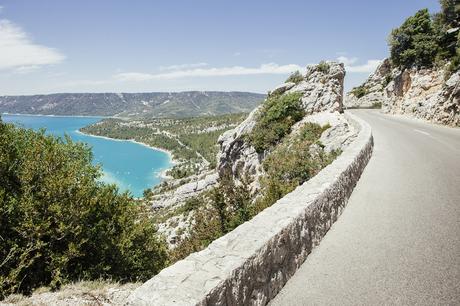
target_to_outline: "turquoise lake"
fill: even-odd
[[[92,147],[94,158],[93,163],[97,164],[101,164],[103,171],[102,181],[116,184],[121,191],[129,190],[134,197],[141,197],[144,190],[153,186],[161,182],[159,175],[161,171],[170,167],[171,163],[169,156],[165,153],[130,141],[120,141],[101,138],[82,134],[78,132],[79,128],[92,124],[101,120],[103,118],[91,117],[69,117],[47,116],[10,115],[4,114],[1,117],[3,121],[17,124],[26,128],[31,128],[37,130],[41,128],[46,128],[46,133],[61,136],[67,134],[75,141],[84,142],[88,144]]]

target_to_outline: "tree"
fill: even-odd
[[[431,17],[427,9],[419,10],[414,16],[409,17],[399,28],[395,29],[391,32],[389,40],[391,59],[394,65],[405,68],[416,67],[431,67],[438,51],[438,47]]]
[[[460,27],[460,2],[457,0],[440,0],[441,8],[441,14],[440,12],[442,22],[449,28],[453,28]]]

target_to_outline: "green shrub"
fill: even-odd
[[[285,195],[293,190],[304,182],[307,181],[335,159],[340,152],[325,153],[319,141],[321,134],[331,126],[329,125],[322,127],[317,124],[311,123],[306,123],[296,135],[284,142],[278,147],[264,160],[262,165],[266,173],[261,181],[262,189],[262,195],[255,204],[253,215],[270,206]],[[312,153],[310,149],[312,145],[317,145],[316,149]]]
[[[318,67],[318,70],[325,74],[329,73],[330,67],[330,66],[327,62],[323,61],[320,61],[320,62],[317,67]]]
[[[296,84],[300,83],[304,78],[303,77],[299,71],[296,71],[290,75],[286,81],[287,82],[292,82]]]
[[[374,109],[381,109],[382,107],[382,103],[380,102],[375,102],[373,103],[371,108]]]
[[[38,132],[18,128],[10,124],[0,122],[0,298],[15,292],[28,293],[40,286],[50,286],[55,289],[67,282],[82,279],[90,280],[108,278],[119,281],[146,280],[161,270],[167,263],[167,250],[164,242],[157,237],[154,225],[147,217],[146,208],[136,202],[126,193],[119,195],[115,185],[106,185],[97,181],[101,174],[99,168],[91,164],[92,156],[90,148],[82,144],[72,142],[69,137],[62,139],[45,135],[44,131]]]
[[[367,88],[363,85],[356,87],[351,90],[351,92],[354,96],[358,98],[358,99],[368,94],[368,92]]]
[[[192,198],[187,201],[186,205],[195,211],[194,220],[194,225],[190,235],[175,248],[172,252],[172,258],[174,261],[182,259],[191,253],[201,250],[207,246],[214,240],[224,235],[251,218],[251,212],[250,208],[251,202],[251,194],[247,182],[243,180],[242,184],[236,185],[230,174],[226,174],[220,179],[219,185],[203,195]]]
[[[301,93],[292,93],[290,94],[278,95],[270,96],[265,103],[257,117],[257,122],[253,130],[249,135],[249,140],[256,150],[259,153],[263,152],[271,147],[281,140],[286,135],[290,132],[292,125],[302,119],[305,113],[300,101]]]

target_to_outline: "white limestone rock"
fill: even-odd
[[[344,106],[347,108],[369,108],[374,107],[374,105],[378,103],[382,103],[386,98],[385,88],[388,84],[391,77],[392,78],[393,74],[391,66],[389,59],[385,59],[368,78],[362,85],[366,88],[367,94],[362,97],[357,97],[351,92],[347,93],[344,99]]]
[[[311,65],[307,66],[304,76],[304,80],[299,83],[287,91],[287,93],[300,92],[302,93],[302,104],[307,114],[312,114],[318,112],[327,111],[334,112],[336,111],[343,112],[343,83],[345,75],[345,70],[343,64],[328,61],[323,65]]]
[[[199,194],[204,191],[209,189],[216,185],[218,180],[218,175],[214,170],[203,177],[196,177],[196,179],[177,188],[167,192],[162,193],[158,195],[153,196],[153,199],[151,203],[152,208],[156,209],[161,208],[168,207],[182,203],[189,198]]]
[[[386,89],[387,98],[384,102],[383,107],[385,113],[407,115],[440,124],[452,126],[460,126],[460,71],[454,72],[446,81],[445,77],[446,73],[444,69],[411,69],[398,72],[393,80]]]

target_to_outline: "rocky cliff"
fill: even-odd
[[[460,126],[460,72],[458,71],[447,77],[444,69],[411,69],[402,71],[394,70],[394,80],[390,82],[386,88],[386,97],[383,101],[382,110],[387,113],[408,115],[440,124],[452,126]]]
[[[392,68],[389,60],[385,59],[367,79],[361,86],[354,88],[351,92],[347,93],[344,99],[344,106],[347,108],[370,108],[378,106],[386,97],[385,88],[391,80],[392,72]]]
[[[338,113],[343,113],[343,84],[345,73],[343,64],[332,62],[324,62],[318,65],[312,65],[308,66],[297,82],[287,82],[277,87],[267,94],[269,97],[273,95],[281,95],[293,93],[300,93],[302,105],[307,115],[311,115],[319,112]],[[225,132],[219,139],[218,143],[220,147],[217,170],[220,175],[230,172],[237,181],[248,175],[253,182],[252,185],[253,189],[257,189],[257,178],[260,177],[262,172],[261,163],[267,152],[258,153],[248,140],[246,136],[252,131],[256,123],[258,114],[263,106],[262,104],[250,114],[246,120],[233,130]],[[296,132],[294,127],[292,132]]]
[[[449,75],[445,68],[447,65],[443,68],[414,68],[408,69],[392,68],[390,62],[387,58],[382,63],[370,77],[360,86],[355,88],[347,94],[345,101],[345,106],[350,108],[355,107],[359,107],[363,108],[376,106],[381,104],[383,113],[395,114],[406,115],[435,123],[452,126],[460,126],[460,72],[457,71]]]

